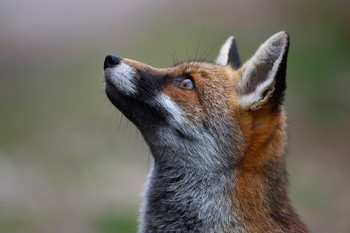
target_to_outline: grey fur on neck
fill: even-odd
[[[230,193],[233,189],[234,174],[221,171],[207,171],[197,168],[189,166],[180,167],[160,166],[155,162],[149,180],[145,193],[145,202],[142,209],[142,222],[139,232],[215,232],[217,233],[230,231],[239,232],[238,220],[230,197]]]
[[[149,177],[144,195],[145,199],[142,210],[141,223],[139,233],[150,232],[213,232],[217,233],[224,232],[240,232],[240,228],[238,218],[235,212],[231,198],[235,177],[232,167],[235,167],[232,157],[236,150],[235,148],[230,148],[231,154],[227,155],[227,148],[221,148],[204,126],[200,132],[186,133],[186,135],[176,135],[174,129],[166,128],[160,128],[150,139],[150,135],[144,135],[150,146],[155,162]],[[217,159],[218,157],[227,159]]]

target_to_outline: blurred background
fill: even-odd
[[[9,233],[87,233],[136,232],[139,206],[142,200],[141,195],[152,161],[149,151],[139,132],[110,104],[103,90],[103,63],[105,55],[111,53],[141,61],[157,67],[165,67],[174,65],[173,57],[178,61],[187,60],[187,51],[193,59],[198,46],[198,57],[208,53],[208,60],[215,59],[221,45],[230,34],[236,37],[242,60],[248,59],[263,41],[276,32],[283,30],[290,32],[291,40],[288,68],[288,86],[286,106],[289,118],[289,134],[288,167],[290,175],[291,198],[297,210],[312,231],[323,233],[336,232],[343,233],[350,232],[350,61],[350,1],[344,0],[323,1],[317,0],[301,1],[219,0],[215,1],[203,0],[139,0],[122,1],[118,0],[83,1],[79,0],[0,0],[0,232]]]

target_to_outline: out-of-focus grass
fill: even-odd
[[[97,217],[93,222],[95,223],[94,226],[95,227],[97,232],[104,233],[133,233],[137,232],[138,227],[137,214],[137,210],[131,211],[129,210],[131,209],[124,209],[124,211],[120,212],[122,211],[114,212],[115,211],[108,212]]]
[[[34,231],[37,227],[38,222],[35,218],[35,217],[21,213],[17,212],[19,213],[13,213],[13,215],[0,215],[0,229],[2,232],[11,233],[18,233],[22,232],[24,233],[30,231]]]
[[[350,83],[350,79],[345,77],[349,75],[350,53],[350,47],[349,42],[350,36],[347,32],[343,30],[343,26],[331,21],[322,21],[315,25],[308,23],[297,28],[292,36],[289,64],[289,78],[288,83],[291,84],[296,91],[292,94],[301,102],[297,102],[303,107],[304,114],[309,114],[326,127],[331,123],[342,122],[344,124],[350,113],[350,93],[346,90]]]

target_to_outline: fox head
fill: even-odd
[[[237,50],[235,39],[231,37],[224,43],[215,62],[190,61],[168,68],[159,69],[136,61],[112,55],[106,56],[104,66],[105,90],[110,101],[130,120],[138,127],[150,147],[152,153],[157,164],[171,164],[175,166],[194,166],[204,169],[231,169],[244,160],[257,162],[252,158],[247,158],[256,150],[274,133],[278,125],[284,131],[284,113],[282,105],[286,86],[286,68],[289,43],[289,35],[285,32],[280,32],[267,39],[249,60],[242,64]],[[284,136],[276,145],[284,145]]]

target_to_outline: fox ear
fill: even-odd
[[[216,60],[215,63],[219,65],[225,66],[229,64],[230,65],[235,69],[236,69],[240,68],[242,64],[241,61],[238,51],[238,50],[235,38],[232,36],[231,35],[223,45],[220,50],[219,55]]]
[[[283,103],[284,96],[284,92],[286,88],[286,67],[289,44],[289,35],[285,32],[279,32],[271,37],[264,43],[260,47],[250,60],[247,61],[242,68],[242,76],[237,86],[239,95],[239,103],[242,108],[253,110],[256,110],[270,104],[270,106],[275,107]]]

